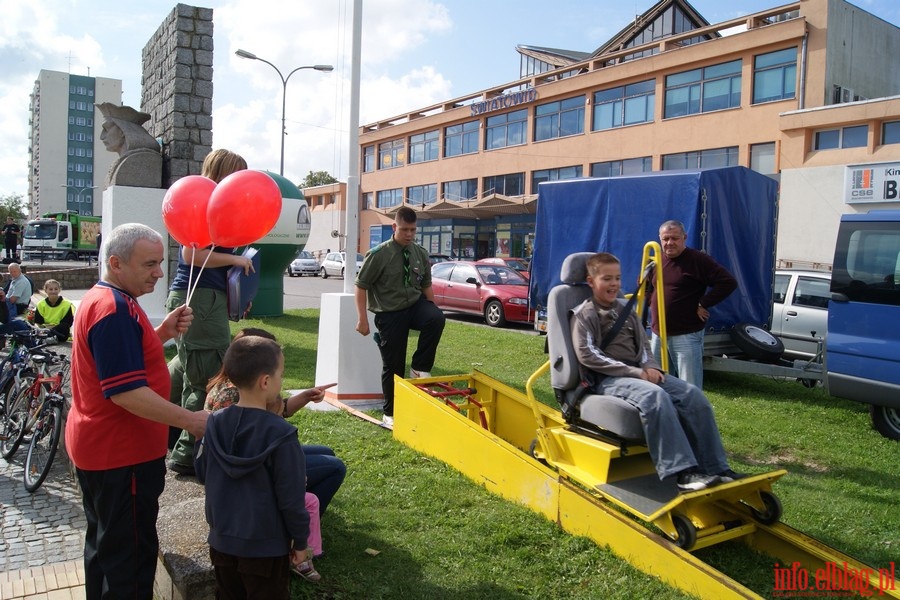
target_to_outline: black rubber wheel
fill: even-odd
[[[323,266],[320,270],[320,275],[322,279],[327,279],[328,277],[327,273],[324,267]]]
[[[7,461],[16,453],[25,436],[28,414],[30,389],[33,379],[23,378],[18,388],[14,385],[10,388],[3,417],[2,427],[0,427],[0,438],[5,438],[0,441],[0,456]]]
[[[778,362],[784,352],[784,346],[781,340],[764,329],[750,324],[737,324],[731,330],[732,341],[750,358],[770,363]]]
[[[680,548],[684,550],[689,550],[695,545],[697,538],[697,530],[693,523],[686,517],[680,514],[674,513],[671,516],[677,535],[673,542]]]
[[[805,378],[798,378],[798,382],[805,387],[811,389],[816,387],[819,381],[815,379]]]
[[[543,458],[537,455],[536,453],[538,442],[537,438],[535,438],[529,443],[528,453],[531,457],[537,460],[544,465],[548,465],[547,461]]]
[[[873,426],[882,436],[895,440],[900,440],[900,409],[882,406],[870,405],[870,412]]]
[[[751,511],[754,518],[762,524],[769,525],[776,523],[781,517],[783,513],[783,508],[781,503],[777,496],[767,491],[760,491],[760,498],[767,509],[763,512],[759,511],[751,507]]]
[[[61,409],[57,406],[53,406],[50,410],[40,421],[40,427],[36,426],[31,439],[26,457],[24,471],[24,482],[26,490],[31,493],[35,492],[45,480],[51,469],[60,440],[62,418]]]
[[[501,302],[495,299],[490,301],[485,305],[484,312],[484,317],[487,324],[492,327],[501,327],[506,324],[506,320]]]

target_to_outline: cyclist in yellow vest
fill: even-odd
[[[43,289],[47,296],[38,303],[34,311],[33,322],[40,327],[50,329],[59,341],[66,341],[69,337],[74,318],[74,308],[72,303],[61,296],[61,285],[56,279],[48,279],[45,283]]]

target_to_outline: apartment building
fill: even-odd
[[[122,103],[122,80],[75,75],[43,69],[36,80],[30,99],[30,130],[28,188],[29,215],[33,217],[44,213],[73,211],[85,215],[99,215],[102,203],[101,194],[107,171],[117,157],[116,153],[108,152],[100,139],[103,120],[95,111],[94,105],[105,102]]]
[[[464,257],[529,256],[533,242],[535,201],[540,182],[579,177],[604,177],[664,170],[743,165],[783,181],[779,233],[779,260],[800,264],[825,260],[840,213],[890,205],[890,201],[861,203],[840,200],[844,175],[851,167],[900,161],[900,106],[895,97],[900,91],[900,29],[843,0],[803,0],[712,25],[685,0],[662,0],[591,53],[520,45],[521,79],[363,126],[360,131],[361,172],[360,248],[364,251],[388,236],[393,215],[401,204],[414,208],[419,216],[419,240],[430,252]],[[824,232],[815,243],[806,243],[811,221]],[[822,189],[810,194],[807,178],[822,183]],[[811,169],[827,169],[829,185]],[[834,210],[820,210],[824,202]]]

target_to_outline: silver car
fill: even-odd
[[[305,275],[314,276],[319,273],[319,265],[313,254],[304,250],[298,253],[297,257],[290,264],[288,268],[288,275],[292,277]]]
[[[332,252],[327,254],[325,258],[320,266],[319,271],[320,276],[324,279],[330,276],[344,277],[344,271],[346,256],[346,252]],[[363,255],[358,253],[356,261],[356,273],[358,273],[364,259]]]
[[[784,358],[811,359],[817,356],[819,339],[824,340],[827,331],[828,309],[831,276],[829,272],[805,270],[784,269],[776,271],[771,333],[780,338],[785,346]]]

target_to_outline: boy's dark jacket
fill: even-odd
[[[194,460],[197,478],[206,488],[206,518],[210,528],[208,543],[218,551],[240,557],[274,557],[287,555],[292,548],[306,549],[309,532],[309,516],[305,506],[305,461],[296,429],[281,417],[267,411],[234,405],[210,415],[204,438],[196,445]]]

